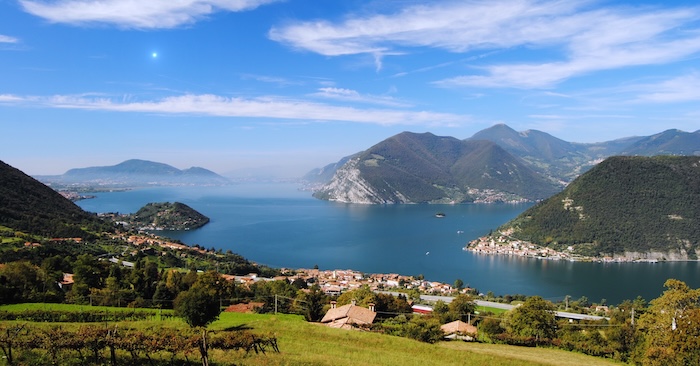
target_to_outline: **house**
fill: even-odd
[[[61,281],[58,282],[58,286],[65,291],[70,291],[74,283],[73,274],[71,273],[63,273],[63,277]]]
[[[331,301],[331,307],[320,322],[334,328],[351,329],[355,326],[372,324],[377,314],[375,313],[374,304],[369,304],[369,308],[370,309],[355,305],[355,302],[340,307],[336,307],[336,301]]]
[[[425,315],[432,314],[433,310],[433,308],[429,306],[425,305],[415,304],[416,305],[412,305],[412,312],[415,314],[420,314]]]
[[[440,327],[445,334],[445,338],[450,339],[460,339],[468,341],[471,341],[475,339],[477,332],[477,328],[471,324],[467,323],[458,320],[450,323],[445,324]]]

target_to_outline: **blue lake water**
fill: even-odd
[[[539,295],[552,300],[558,300],[569,294],[574,299],[584,296],[595,302],[605,299],[612,304],[640,296],[650,300],[660,295],[664,281],[669,278],[678,278],[693,287],[700,287],[700,267],[697,262],[604,264],[541,260],[509,256],[492,256],[476,254],[462,250],[467,242],[485,234],[518,215],[530,205],[501,204],[485,205],[365,205],[345,204],[316,200],[293,184],[242,184],[222,187],[158,187],[119,192],[96,193],[97,198],[76,202],[86,211],[131,213],[150,202],[182,202],[211,218],[211,222],[198,230],[161,233],[188,244],[233,251],[253,261],[279,268],[310,268],[317,264],[322,269],[353,269],[369,273],[398,273],[408,275],[423,274],[427,280],[452,283],[458,278],[482,292],[492,291],[497,294],[516,294]],[[435,218],[437,212],[446,213],[445,218]]]

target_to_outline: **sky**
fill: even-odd
[[[403,131],[426,132],[463,139],[501,122],[518,131],[536,129],[570,142],[602,142],[630,136],[648,136],[673,128],[693,133],[700,128],[700,5],[695,1],[463,0],[455,1],[357,0],[0,0],[0,160],[32,175],[61,174],[72,168],[113,165],[129,159],[153,160],[182,169],[197,165],[227,176],[266,175],[292,178],[360,151]]]

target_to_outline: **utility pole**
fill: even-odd
[[[277,314],[278,304],[278,298],[276,293],[275,295],[275,311],[274,309],[275,314]]]

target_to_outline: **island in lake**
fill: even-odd
[[[149,203],[133,214],[121,215],[114,216],[115,221],[140,230],[188,230],[200,228],[210,221],[208,217],[202,214],[185,204],[178,202],[171,203],[166,201],[165,203]]]

